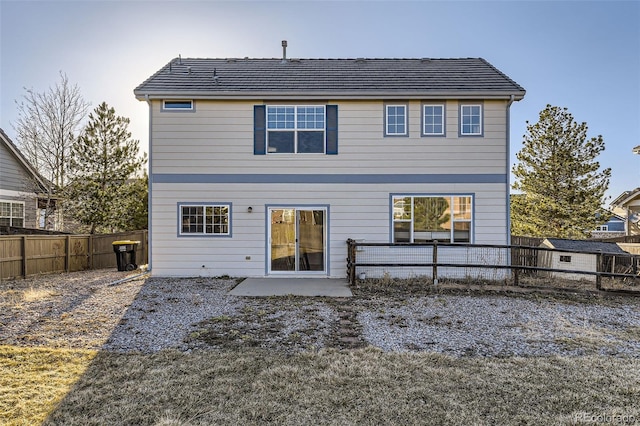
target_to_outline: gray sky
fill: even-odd
[[[568,108],[578,122],[587,121],[591,137],[602,133],[607,148],[598,161],[614,170],[608,194],[614,197],[626,190],[640,186],[640,156],[631,154],[631,149],[640,143],[640,2],[636,1],[418,1],[284,1],[101,1],[0,1],[0,125],[15,142],[16,101],[21,99],[27,87],[41,93],[60,80],[60,70],[68,75],[71,84],[77,84],[92,109],[105,100],[118,114],[131,118],[130,130],[146,152],[148,144],[148,105],[134,99],[133,89],[174,57],[281,57],[281,40],[288,40],[287,56],[304,58],[405,57],[483,57],[528,90],[524,100],[513,104],[511,119],[511,164],[520,148],[527,121],[535,122],[547,103]]]

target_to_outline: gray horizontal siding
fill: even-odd
[[[390,237],[390,193],[449,193],[474,194],[475,227],[474,234],[476,243],[505,244],[507,240],[506,217],[506,185],[470,183],[446,184],[396,184],[374,185],[342,184],[178,184],[154,183],[152,203],[152,266],[154,275],[194,276],[199,275],[263,276],[265,272],[266,252],[266,205],[329,205],[329,245],[331,277],[343,277],[346,272],[346,238],[364,239],[369,242],[388,242]],[[230,201],[233,205],[231,238],[181,238],[177,236],[177,202],[211,202]],[[250,205],[253,210],[250,214],[246,211]]]
[[[446,102],[447,118],[447,132],[445,137],[422,137],[420,127],[421,101],[409,102],[409,137],[401,138],[383,137],[384,102],[327,101],[338,104],[339,126],[338,130],[339,152],[336,156],[294,154],[253,156],[253,105],[257,102],[240,102],[198,101],[196,112],[188,114],[160,112],[160,102],[153,102],[152,158],[154,174],[192,173],[197,174],[231,174],[249,170],[253,173],[264,174],[288,172],[316,174],[322,173],[355,174],[368,174],[372,171],[382,174],[507,174],[506,101],[484,101],[484,137],[458,137],[458,101],[450,100]]]
[[[3,189],[15,191],[33,191],[34,183],[30,180],[29,175],[25,171],[21,164],[19,164],[13,154],[9,152],[4,143],[0,143],[0,189]]]

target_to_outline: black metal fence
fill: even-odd
[[[428,283],[436,285],[444,281],[463,282],[490,282],[523,287],[547,287],[573,289],[588,289],[640,292],[640,279],[639,272],[640,256],[629,254],[563,250],[529,246],[440,243],[436,241],[422,244],[398,243],[367,243],[348,239],[347,273],[349,281],[353,284],[359,279],[372,279],[390,277],[399,279],[416,278],[424,279]]]

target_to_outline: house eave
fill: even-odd
[[[414,100],[427,99],[474,99],[509,100],[513,97],[515,101],[523,100],[525,91],[511,92],[460,91],[432,92],[364,91],[350,92],[321,91],[307,92],[275,92],[271,91],[259,92],[232,92],[204,93],[197,91],[133,91],[139,101],[168,99],[221,100],[323,100],[329,99],[336,100],[371,100],[404,99]]]
[[[626,191],[620,195],[610,203],[610,205],[620,207],[624,206],[634,199],[640,196],[640,188],[636,188],[635,190],[630,191]]]

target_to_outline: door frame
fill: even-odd
[[[327,204],[267,204],[265,207],[265,276],[275,275],[280,276],[330,276],[329,253],[329,241],[330,231],[329,227],[330,219],[330,206]],[[296,220],[296,234],[298,231],[298,211],[320,210],[324,211],[323,237],[324,253],[324,271],[271,271],[271,211],[281,209],[294,209]],[[296,256],[298,251],[296,243]]]

